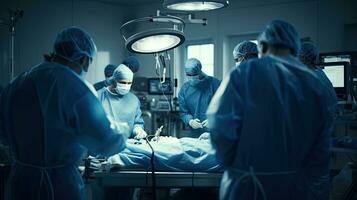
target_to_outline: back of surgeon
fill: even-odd
[[[226,167],[249,172],[251,166],[263,186],[267,199],[328,199],[329,183],[329,131],[332,125],[333,117],[333,109],[336,99],[331,97],[323,84],[314,74],[309,71],[297,61],[288,57],[282,59],[271,56],[246,62],[240,68],[233,71],[230,78],[236,80],[236,87],[242,99],[243,107],[243,120],[236,130],[239,142],[235,147],[235,154],[231,164]],[[230,187],[225,188],[230,196],[223,199],[253,199],[254,193],[258,195],[259,199],[263,199],[262,190],[255,184],[253,179],[239,181],[240,174],[229,183]],[[265,175],[258,175],[262,173],[268,173]]]
[[[3,94],[1,104],[4,136],[10,144],[15,161],[8,184],[7,197],[13,199],[83,199],[83,183],[77,169],[78,164],[87,147],[93,155],[99,153],[106,155],[111,155],[122,150],[124,146],[123,137],[112,130],[99,102],[79,77],[67,67],[58,64],[45,62],[31,70],[18,76],[11,84]],[[42,170],[38,167],[45,167],[47,170]]]

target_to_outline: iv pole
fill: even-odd
[[[14,53],[15,35],[15,26],[18,19],[23,17],[24,10],[17,9],[15,10],[9,10],[9,13],[10,17],[9,22],[5,22],[1,20],[0,21],[0,25],[8,26],[9,27],[10,35],[10,66],[10,82],[14,77]]]

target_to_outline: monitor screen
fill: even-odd
[[[323,69],[324,72],[331,82],[334,88],[341,88],[345,87],[345,72],[344,65],[332,65],[328,66],[325,66]]]
[[[164,83],[161,83],[161,80],[158,78],[149,78],[148,81],[149,90],[148,93],[151,94],[159,95],[168,94],[173,94],[172,82],[171,81],[169,78],[166,78]]]
[[[321,58],[322,58],[322,62],[324,63],[341,62],[350,62],[351,60],[351,59],[350,55],[322,55]]]

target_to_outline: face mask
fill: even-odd
[[[117,85],[115,89],[118,94],[123,95],[127,94],[130,90],[131,88],[131,84],[127,84],[117,83]]]
[[[236,62],[235,66],[238,67],[240,65],[241,61],[240,62]]]
[[[82,70],[80,74],[79,75],[82,80],[85,80],[86,78],[87,72],[83,70]]]
[[[192,82],[197,81],[199,80],[199,75],[194,75],[196,76],[187,76],[188,81],[194,81]]]

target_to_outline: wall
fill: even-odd
[[[16,30],[15,45],[15,76],[30,67],[37,64],[43,60],[42,55],[51,51],[53,42],[57,33],[63,28],[74,25],[82,28],[90,33],[97,45],[98,52],[106,52],[110,54],[110,60],[106,61],[106,57],[98,58],[90,68],[88,76],[90,82],[96,82],[104,78],[103,70],[107,62],[120,64],[125,55],[124,42],[120,34],[120,27],[124,20],[129,19],[131,15],[128,10],[121,6],[110,4],[105,4],[93,1],[80,1],[34,0],[18,0],[17,2],[9,0],[2,0],[0,14],[0,19],[7,19],[8,16],[6,10],[8,8],[14,8],[18,7],[24,10],[24,17],[18,21]],[[9,34],[7,27],[0,27],[0,65],[0,84],[3,85],[9,81]]]
[[[247,35],[258,35],[267,22],[273,19],[281,19],[289,21],[295,26],[299,33],[301,38],[308,37],[320,47],[321,52],[331,52],[349,50],[357,51],[357,44],[351,44],[356,41],[352,36],[350,41],[345,41],[345,26],[354,31],[357,23],[357,1],[351,0],[267,0],[263,1],[255,0],[231,0],[229,8],[209,12],[196,14],[195,18],[208,18],[208,26],[188,24],[185,30],[186,41],[203,40],[208,39],[212,40],[215,45],[215,77],[222,78],[227,73],[233,64],[231,57],[233,45],[228,43],[232,37],[243,37]],[[187,42],[175,50],[174,66],[180,79],[180,83],[184,82],[183,65],[184,49]],[[155,14],[157,9],[163,10],[161,4],[154,4],[150,6],[144,5],[136,7],[136,12],[139,17],[142,17]],[[144,55],[139,58],[146,63],[139,73],[142,76],[153,76],[154,61],[152,56]]]
[[[211,39],[215,45],[215,77],[222,78],[233,65],[230,55],[234,45],[230,44],[231,38],[236,38],[259,34],[266,23],[272,19],[283,19],[293,23],[302,37],[309,37],[318,44],[322,52],[328,52],[348,50],[357,50],[356,40],[354,36],[357,22],[357,1],[350,0],[266,0],[230,0],[230,7],[220,10],[196,14],[195,18],[208,18],[208,26],[188,24],[185,29],[186,41],[188,42],[196,40]],[[157,9],[163,10],[161,3],[151,4],[144,4],[137,6],[121,6],[117,4],[105,4],[94,1],[85,1],[31,0],[2,0],[0,11],[0,19],[7,19],[7,7],[19,7],[25,10],[24,18],[19,21],[17,27],[16,41],[15,74],[19,73],[42,60],[42,54],[49,52],[56,33],[62,28],[72,25],[77,25],[87,30],[94,38],[100,51],[106,51],[110,53],[110,63],[119,64],[124,57],[131,54],[124,48],[124,41],[120,35],[119,29],[122,23],[134,18],[155,15]],[[7,27],[0,27],[0,85],[8,82],[9,33]],[[171,63],[175,70],[175,77],[179,78],[181,84],[184,79],[183,69],[184,45],[171,51]],[[140,70],[136,76],[155,77],[155,60],[153,55],[138,55],[142,65]],[[102,69],[105,65],[97,66],[96,74],[89,74],[92,82],[103,78]]]

